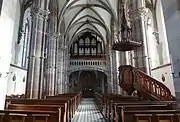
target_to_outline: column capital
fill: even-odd
[[[147,10],[149,10],[145,7],[141,7],[135,10],[131,11],[130,12],[130,16],[131,20],[135,20],[140,18],[144,18],[145,19],[147,15]]]
[[[54,32],[52,33],[47,33],[47,37],[48,35],[52,40],[57,39],[61,36],[61,33],[59,32]]]
[[[50,13],[50,12],[51,11],[47,10],[37,7],[31,7],[31,16],[35,16],[34,17],[44,20],[47,20]]]
[[[59,49],[64,50],[68,49],[67,48],[67,46],[60,46]]]

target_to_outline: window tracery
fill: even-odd
[[[83,33],[85,34],[80,37],[72,44],[71,49],[71,57],[86,57],[88,56],[95,57],[99,56],[100,57],[104,56],[104,51],[101,49],[105,49],[103,47],[102,41],[101,43],[95,36],[91,35],[91,33]]]

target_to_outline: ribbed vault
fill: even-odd
[[[62,0],[58,0],[59,8],[58,23],[58,27],[60,30],[63,21],[65,25],[65,30],[64,35],[66,39],[66,44],[70,44],[80,35],[85,32],[90,32],[96,35],[107,44],[109,40],[110,39],[106,38],[111,36],[111,23],[112,25],[112,22],[118,31],[118,7],[117,7],[119,3],[118,0],[68,0],[70,1]]]

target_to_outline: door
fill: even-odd
[[[89,71],[83,71],[80,76],[80,80],[82,85],[81,89],[82,87],[82,93],[83,97],[85,97],[89,98],[93,97],[94,89],[94,85],[96,81],[96,77],[94,73],[95,72]]]

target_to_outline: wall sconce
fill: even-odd
[[[180,71],[177,75],[177,73],[172,73],[174,79],[175,78],[180,78]]]
[[[166,79],[163,73],[161,78],[164,83]]]
[[[16,75],[15,73],[12,79],[14,82],[16,79]]]
[[[26,79],[24,75],[23,80],[24,83]]]

